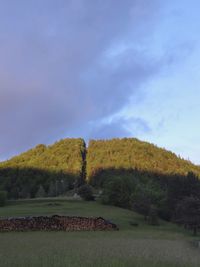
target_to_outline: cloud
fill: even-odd
[[[117,138],[130,137],[138,137],[143,133],[147,133],[151,131],[151,130],[147,122],[139,118],[134,118],[134,117],[126,119],[127,118],[120,117],[116,117],[114,118],[113,118],[108,121],[107,120],[92,122],[88,125],[90,125],[89,129],[91,130],[88,133],[88,139],[92,138],[101,139]]]
[[[80,129],[79,136],[100,136],[98,127],[93,130],[87,128],[90,121],[98,122],[120,111],[128,102],[130,97],[138,96],[142,85],[160,70],[160,61],[151,57],[143,46],[153,31],[159,16],[160,7],[158,1],[138,0],[129,0],[123,1],[109,0],[105,1],[81,0],[56,1],[48,0],[14,1],[5,0],[0,2],[0,29],[1,33],[0,40],[1,44],[0,53],[0,119],[1,123],[0,134],[0,153],[2,158],[8,157],[13,154],[21,151],[38,143],[48,143],[65,136]],[[122,120],[104,127],[105,136],[121,136],[129,133],[124,127]]]

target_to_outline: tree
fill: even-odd
[[[69,188],[69,184],[66,179],[57,179],[55,182],[55,188],[56,196],[63,195]]]
[[[140,141],[134,138],[125,138],[121,139],[101,140],[91,140],[89,143],[87,155],[87,175],[88,181],[95,182],[99,183],[99,175],[102,170],[114,169],[116,170],[123,169],[127,171],[137,169],[143,172],[147,172],[152,175],[157,174],[164,176],[168,175],[177,174],[185,176],[186,173],[190,171],[194,172],[198,177],[200,174],[200,167],[194,165],[190,162],[182,159],[171,152],[161,148],[149,143]],[[104,177],[102,174],[100,178],[107,178],[106,172],[104,172]]]
[[[151,201],[149,197],[145,194],[141,192],[137,192],[139,193],[133,195],[132,198],[132,204],[133,202],[132,206],[135,211],[143,215],[144,215],[144,220],[147,221],[148,215],[150,211],[151,205]]]
[[[3,206],[5,206],[7,198],[7,192],[5,191],[0,191],[0,204],[1,208]]]
[[[149,182],[145,184],[141,183],[138,184],[135,191],[134,192],[131,197],[131,205],[133,209],[144,216],[145,221],[151,222],[149,223],[152,224],[156,224],[156,219],[160,205],[165,197],[165,193],[155,184],[153,182],[149,181]]]
[[[181,225],[184,225],[184,227],[189,229],[193,230],[193,234],[196,235],[198,230],[199,227],[200,229],[200,199],[192,196],[191,197],[187,197],[181,200],[178,204],[176,208],[175,217],[175,222]]]
[[[48,192],[48,196],[51,197],[55,197],[56,195],[56,187],[54,182],[52,181],[50,184]]]
[[[38,190],[36,194],[36,198],[41,198],[46,196],[46,193],[42,185],[40,185]]]
[[[92,188],[90,185],[86,184],[78,188],[78,195],[82,198],[87,201],[91,201],[95,199],[94,198]]]
[[[151,205],[148,216],[148,224],[153,225],[159,225],[158,216],[158,212],[157,208],[153,205]]]
[[[134,184],[134,179],[135,178],[131,177],[116,176],[112,178],[108,180],[110,181],[105,182],[102,197],[101,195],[101,200],[103,204],[108,204],[121,207],[128,208],[130,207],[130,197],[134,189],[135,183]]]
[[[30,187],[28,185],[24,185],[19,193],[19,197],[22,198],[26,199],[24,198],[30,198]]]

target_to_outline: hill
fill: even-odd
[[[134,138],[115,139],[107,140],[91,140],[87,150],[83,139],[67,138],[49,146],[39,145],[32,149],[5,162],[0,162],[0,190],[4,190],[8,192],[8,198],[22,198],[50,196],[51,197],[61,195],[85,182],[85,178],[94,185],[102,186],[102,181],[111,177],[123,177],[128,175],[130,179],[137,175],[140,180],[147,176],[159,179],[165,177],[164,181],[169,181],[167,187],[180,189],[180,185],[186,187],[191,183],[191,179],[184,180],[188,173],[193,172],[198,178],[200,174],[200,166],[195,165],[190,162],[180,158],[173,153],[149,143],[140,141]],[[172,176],[178,176],[182,184],[173,181]]]
[[[122,138],[124,139],[101,140],[91,140],[89,144],[87,156],[87,177],[89,181],[93,178],[100,172],[103,170],[121,170],[119,169],[128,170],[135,170],[144,172],[148,172],[164,175],[173,175],[177,174],[186,176],[188,172],[192,172],[198,176],[200,176],[200,167],[193,164],[189,161],[183,159],[179,157],[175,154],[162,148],[156,146],[147,142],[143,142],[137,139],[133,138]]]
[[[64,139],[50,146],[40,145],[7,161],[0,163],[0,189],[8,191],[9,198],[28,197],[29,195],[34,198],[40,188],[40,194],[47,194],[56,195],[65,188],[72,189],[75,183],[80,183],[83,178],[85,155],[85,143],[83,139]]]

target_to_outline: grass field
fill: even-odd
[[[193,238],[190,233],[186,232],[181,228],[169,223],[163,222],[157,227],[144,224],[143,219],[140,215],[127,210],[109,206],[104,206],[95,202],[72,201],[61,199],[48,199],[44,200],[20,201],[10,203],[7,207],[0,208],[0,217],[58,214],[84,216],[101,216],[112,221],[118,225],[121,230],[112,232],[32,232],[0,233],[0,267],[7,267],[66,267],[70,266],[75,267],[81,266],[96,267],[130,267],[200,267],[200,250],[192,245]],[[136,227],[130,225],[130,221],[138,222],[140,226]],[[57,205],[52,205],[52,203],[57,203]]]

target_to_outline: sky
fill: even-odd
[[[49,144],[62,138],[73,137],[82,137],[87,141],[94,138],[105,139],[116,137],[133,137],[150,142],[174,152],[182,157],[200,165],[200,21],[199,16],[200,4],[199,0],[104,0],[0,0],[0,160],[5,160],[40,143]]]

